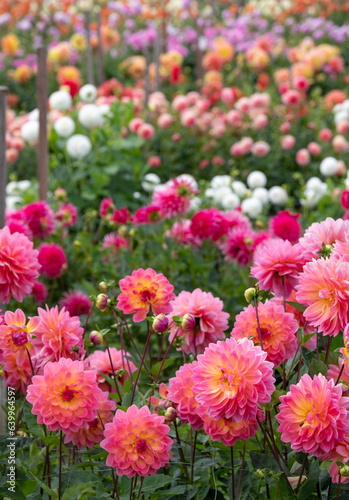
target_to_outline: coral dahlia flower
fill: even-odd
[[[298,324],[293,315],[284,311],[283,306],[277,304],[271,301],[258,304],[258,313],[264,351],[267,353],[267,360],[273,363],[275,367],[279,366],[285,359],[291,359],[294,355],[296,351],[298,343],[297,333],[298,329]],[[237,316],[231,335],[236,340],[246,337],[252,339],[255,345],[260,345],[260,341],[255,309],[251,304]]]
[[[0,352],[3,351],[0,355],[0,359],[4,359],[8,352],[12,352],[17,353],[17,360],[20,362],[23,358],[34,353],[35,349],[31,341],[31,334],[35,333],[38,327],[40,321],[38,317],[31,318],[27,323],[26,318],[22,310],[18,309],[14,312],[7,311],[4,316],[5,324],[0,327]]]
[[[62,357],[58,362],[50,362],[45,365],[43,375],[37,375],[32,378],[32,383],[28,388],[26,400],[33,405],[32,413],[38,416],[37,420],[39,424],[45,424],[50,431],[61,430],[65,432],[76,432],[82,427],[87,428],[87,423],[96,419],[102,393],[97,384],[95,371],[84,371],[84,363],[80,361],[74,361]]]
[[[289,297],[298,281],[299,272],[301,272],[304,263],[302,255],[296,247],[293,247],[291,243],[287,240],[272,238],[263,243],[256,249],[253,260],[254,264],[251,270],[251,275],[258,280],[259,287],[264,290],[272,290],[276,296],[282,296]]]
[[[314,223],[305,231],[304,236],[299,239],[299,243],[303,247],[306,260],[310,260],[314,257],[318,257],[323,248],[323,244],[332,246],[337,240],[341,241],[345,241],[345,234],[349,232],[349,221],[340,219],[335,220],[329,217],[319,223]]]
[[[307,306],[303,314],[310,325],[327,335],[331,335],[336,336],[349,322],[349,262],[345,262],[332,258],[326,258],[314,259],[306,264],[299,278],[299,284],[296,288],[297,292],[296,296],[297,302]]]
[[[194,383],[192,379],[193,369],[198,365],[197,360],[190,364],[185,364],[176,372],[176,376],[169,380],[169,390],[167,398],[174,403],[176,408],[178,417],[181,419],[183,424],[190,423],[193,429],[197,431],[201,429],[203,425],[203,422],[197,412],[197,408],[199,404],[195,398],[197,394],[193,390]]]
[[[97,375],[97,381],[99,386],[102,391],[112,392],[116,392],[115,388],[110,386],[106,379],[102,375],[106,375],[113,378],[113,371],[110,362],[109,356],[107,351],[96,350],[93,354],[86,358],[85,363],[86,369],[91,369],[96,371]],[[124,353],[114,347],[109,349],[110,355],[112,360],[114,372],[117,376],[118,382],[123,386],[127,377],[131,378],[132,373],[137,370],[136,366],[127,358],[131,356],[128,352]],[[125,370],[126,374],[118,376],[118,370]]]
[[[342,387],[335,384],[333,380],[327,381],[323,374],[315,375],[313,380],[308,374],[304,374],[297,385],[291,385],[290,390],[286,395],[280,397],[280,411],[276,417],[280,425],[278,431],[282,434],[281,439],[285,442],[290,442],[292,449],[311,454],[318,458],[333,450],[349,431],[349,398],[342,396]]]
[[[24,296],[31,294],[34,283],[39,274],[40,265],[38,261],[38,251],[33,249],[33,244],[25,235],[18,233],[11,234],[9,228],[5,226],[0,232],[0,302],[4,303],[8,303],[11,297],[22,303]]]
[[[5,381],[5,385],[13,388],[16,390],[20,390],[20,394],[26,394],[28,385],[32,374],[32,370],[30,364],[28,356],[21,357],[19,358],[18,353],[11,352],[7,352],[5,357],[3,358],[1,362],[3,365],[3,373],[2,377]]]
[[[149,409],[146,405],[139,409],[133,404],[126,412],[118,409],[112,422],[106,424],[104,433],[105,438],[100,445],[103,449],[107,450],[109,454],[106,461],[107,465],[115,468],[118,476],[126,475],[130,478],[137,474],[143,477],[154,474],[169,461],[169,451],[173,441],[168,435],[170,429],[168,425],[164,424],[164,417],[155,414],[151,414]]]
[[[192,379],[194,383],[193,390],[198,393],[196,399],[205,408],[206,414],[216,420],[223,418],[228,419],[233,422],[247,421],[256,417],[261,403],[269,402],[274,389],[273,364],[266,360],[267,353],[262,351],[260,347],[255,345],[247,338],[237,341],[232,337],[224,341],[219,341],[215,344],[210,344],[202,355],[198,355],[198,364],[194,369]]]
[[[178,328],[174,323],[171,328],[170,339],[171,342],[177,332],[178,337],[183,336],[187,343],[181,346],[184,352],[196,355],[204,350],[211,342],[215,342],[224,337],[224,332],[228,327],[228,322],[229,314],[222,311],[224,304],[219,298],[213,296],[210,292],[204,292],[200,289],[196,289],[192,292],[182,291],[175,299],[172,303],[172,308],[171,317],[178,315],[183,317],[186,313],[194,316],[196,321],[194,329],[184,330],[182,327]]]
[[[150,309],[150,307],[155,315],[162,313],[166,314],[172,311],[172,307],[169,301],[175,298],[173,291],[174,288],[163,274],[157,274],[153,269],[149,268],[145,270],[141,268],[132,272],[132,275],[120,280],[119,285],[122,293],[118,297],[118,302],[117,307],[126,314],[133,314],[133,321],[139,322],[145,319]]]

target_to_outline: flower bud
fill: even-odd
[[[182,329],[186,331],[190,331],[194,329],[196,324],[196,320],[195,316],[189,313],[188,313],[183,316],[183,318],[181,324]]]
[[[22,437],[28,437],[28,435],[24,430],[20,429],[18,429],[16,435]]]
[[[107,288],[107,283],[104,281],[103,281],[99,283],[99,287],[100,291],[104,293],[107,292],[108,286]]]
[[[255,472],[256,476],[260,478],[263,478],[264,477],[264,473],[263,470],[259,469],[258,468]]]
[[[244,292],[244,296],[247,302],[248,303],[252,303],[254,300],[256,296],[256,292],[255,288],[249,288]]]
[[[169,321],[167,317],[163,314],[158,314],[154,319],[153,324],[153,328],[158,334],[163,333],[167,330],[169,325]]]
[[[172,407],[169,407],[166,411],[164,417],[165,415],[165,419],[166,423],[170,423],[174,421],[176,419],[177,413],[176,409]]]
[[[349,476],[349,466],[347,465],[345,465],[339,469],[339,471],[340,475],[345,476]]]
[[[54,196],[55,200],[63,202],[67,201],[67,195],[66,191],[62,188],[57,188],[54,193]]]
[[[96,306],[100,311],[104,311],[106,309],[108,302],[108,295],[102,293],[98,295],[96,299]]]
[[[81,246],[81,242],[78,240],[74,240],[73,244],[76,248],[80,248]]]
[[[102,344],[103,342],[103,337],[100,332],[99,332],[95,330],[91,332],[89,337],[91,342],[94,344],[92,345],[98,346]]]

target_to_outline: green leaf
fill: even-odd
[[[325,376],[326,376],[328,369],[325,363],[320,360],[313,358],[308,368],[308,372],[311,377],[320,373]]]
[[[296,302],[288,301],[285,302],[299,311],[303,313],[305,311],[307,307],[303,305]]]
[[[43,427],[44,426],[37,423],[37,416],[36,416],[31,413],[32,407],[32,405],[25,403],[23,407],[23,413],[24,419],[27,425],[30,432],[36,436],[40,437],[44,437],[45,436]]]
[[[252,464],[255,470],[256,469],[268,469],[274,472],[279,472],[279,468],[273,456],[268,454],[263,454],[250,451],[250,456]]]
[[[162,363],[162,361],[156,363],[152,366],[151,373],[151,374],[155,376],[157,375]],[[162,370],[164,370],[172,364],[177,358],[178,357],[172,357],[166,359],[163,365]]]
[[[82,494],[87,490],[90,490],[91,486],[97,483],[97,481],[94,482],[78,484],[75,484],[67,488],[64,492],[62,496],[62,500],[68,500],[72,499],[76,496]]]
[[[302,486],[298,493],[297,500],[308,500],[311,495],[315,490],[318,480],[319,482],[320,469],[318,460],[316,460],[311,463],[308,477],[306,481]]]
[[[52,496],[55,499],[59,498],[58,497],[55,491],[47,486],[47,484],[42,481],[38,476],[32,472],[27,464],[22,461],[20,465],[17,465],[18,469],[23,471],[26,475],[35,481],[47,494]]]
[[[144,479],[142,490],[144,493],[151,492],[152,492],[169,484],[173,481],[173,477],[167,476],[163,474],[159,474],[155,476],[149,476]]]

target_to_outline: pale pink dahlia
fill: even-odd
[[[133,314],[133,321],[139,322],[145,319],[150,309],[150,307],[155,315],[162,313],[166,314],[172,311],[172,307],[169,301],[175,298],[173,291],[174,288],[163,274],[157,274],[153,269],[149,268],[145,270],[141,268],[132,272],[132,275],[120,280],[119,285],[122,293],[118,297],[118,302],[117,307],[126,314]]]
[[[194,316],[196,321],[194,329],[184,330],[182,327],[178,328],[174,323],[171,328],[170,340],[171,342],[177,332],[177,337],[184,336],[186,344],[182,345],[183,352],[195,354],[203,351],[211,342],[215,342],[224,337],[224,332],[228,327],[228,322],[229,314],[222,311],[224,304],[219,298],[213,296],[210,292],[204,292],[200,289],[196,289],[192,292],[182,291],[175,299],[172,303],[173,310],[170,315],[171,318],[177,315],[183,316],[186,314],[190,314]]]
[[[64,307],[60,312],[57,306],[50,309],[46,305],[46,310],[38,307],[38,311],[40,322],[35,334],[36,338],[31,340],[36,348],[36,353],[35,358],[40,367],[50,361],[57,361],[61,358],[79,359],[85,354],[83,339],[83,329],[80,325],[80,321],[78,317],[71,317]],[[74,352],[75,345],[78,352]]]
[[[342,368],[344,361],[341,357],[338,360],[338,365],[336,365],[330,364],[326,375],[327,380],[331,380],[332,378],[336,383],[339,379],[339,383],[343,383],[344,385],[348,387],[349,385],[349,373],[346,368],[346,366],[345,365],[342,371]]]
[[[199,430],[203,427],[203,422],[197,412],[197,408],[199,405],[195,398],[197,394],[193,390],[194,383],[192,379],[193,369],[198,365],[197,361],[192,362],[194,363],[182,365],[176,373],[176,376],[169,380],[169,390],[167,398],[174,403],[176,408],[178,417],[181,419],[183,424],[191,423],[190,424],[194,430]]]
[[[342,396],[342,387],[335,384],[333,380],[327,381],[323,374],[315,375],[313,380],[307,373],[300,378],[299,384],[290,386],[290,392],[280,398],[281,403],[280,410],[276,418],[280,425],[278,431],[282,434],[281,439],[285,442],[290,442],[292,449],[311,454],[318,458],[331,451],[343,439],[345,434],[349,432],[349,398]]]
[[[271,301],[267,301],[264,303],[260,302],[258,305],[258,313],[261,333],[264,351],[267,353],[267,360],[273,363],[275,367],[279,366],[285,359],[291,359],[294,355],[296,351],[298,343],[297,333],[298,329],[298,324],[293,315],[284,311],[284,307]],[[245,337],[252,339],[255,345],[260,345],[260,340],[255,308],[250,304],[237,316],[231,336],[237,340]]]
[[[43,375],[37,375],[32,378],[32,383],[28,388],[26,400],[33,405],[32,413],[38,416],[37,420],[39,424],[45,424],[50,431],[61,430],[65,432],[76,432],[82,427],[87,428],[87,423],[96,418],[102,392],[97,385],[95,371],[84,371],[84,365],[82,361],[74,361],[62,357],[58,362],[50,362],[44,366]]]
[[[8,303],[11,297],[22,303],[24,296],[31,294],[34,283],[39,274],[40,265],[38,261],[38,251],[33,249],[33,244],[25,235],[18,233],[11,234],[9,228],[5,226],[0,232],[0,302],[4,303]]]
[[[104,433],[105,438],[100,445],[103,449],[107,450],[109,454],[106,461],[106,465],[116,468],[116,472],[118,476],[126,475],[132,477],[137,474],[143,477],[154,474],[169,461],[169,451],[173,441],[168,435],[170,429],[168,425],[164,424],[164,417],[155,414],[151,414],[149,409],[146,405],[139,409],[133,404],[127,411],[117,410],[114,418],[112,422],[106,424]]]
[[[85,445],[89,448],[93,448],[94,444],[102,441],[104,437],[104,426],[113,419],[113,415],[112,411],[116,410],[116,405],[114,401],[109,399],[107,393],[102,392],[99,397],[99,407],[97,410],[97,416],[92,420],[88,422],[86,427],[83,427],[74,432],[68,430],[63,443],[67,443],[71,442],[80,449]]]
[[[113,372],[110,361],[109,356],[107,351],[96,350],[95,352],[86,358],[85,363],[86,369],[91,369],[96,371],[98,384],[101,390],[111,392],[116,392],[116,389],[109,384],[103,375],[113,377]],[[109,350],[112,361],[114,372],[120,384],[123,386],[126,379],[131,377],[132,373],[137,370],[136,366],[128,359],[131,355],[127,352],[125,353],[113,347],[109,349]],[[120,369],[126,372],[124,373],[119,373]]]
[[[258,280],[259,287],[264,290],[271,290],[277,296],[283,296],[284,292],[286,297],[290,296],[298,281],[299,274],[302,270],[303,264],[303,258],[297,248],[293,247],[291,243],[287,240],[273,238],[268,240],[257,248],[253,258],[254,264],[251,270],[251,275]]]
[[[308,307],[303,314],[310,325],[327,335],[331,335],[336,336],[349,322],[349,263],[333,258],[320,258],[306,264],[299,278],[299,284],[296,288],[297,292],[296,296],[297,302]]]
[[[216,420],[223,418],[236,422],[246,421],[256,417],[261,403],[269,402],[274,389],[273,364],[266,360],[267,353],[262,351],[260,347],[255,345],[247,338],[237,341],[232,338],[223,341],[219,341],[215,344],[210,344],[203,354],[198,356],[198,364],[194,369],[192,379],[194,383],[193,390],[198,393],[196,399],[205,408],[206,414]]]
[[[335,220],[329,217],[319,223],[314,223],[305,231],[304,236],[299,239],[299,243],[304,248],[304,253],[307,257],[307,260],[311,260],[314,256],[316,259],[323,248],[323,244],[332,246],[337,240],[341,241],[345,241],[345,234],[349,232],[349,221],[340,219]]]
[[[26,394],[28,385],[32,374],[32,370],[30,364],[28,356],[19,358],[17,353],[11,352],[7,352],[6,355],[1,362],[3,365],[3,372],[2,377],[5,381],[5,385],[13,388],[16,390],[20,390],[20,394]]]
[[[341,241],[337,239],[332,248],[331,256],[338,259],[342,259],[344,261],[349,262],[349,233],[344,234],[344,240]]]

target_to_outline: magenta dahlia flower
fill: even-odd
[[[39,251],[38,260],[41,265],[41,271],[45,274],[52,279],[61,275],[63,271],[67,266],[67,261],[64,250],[61,246],[54,243],[44,243],[39,247]]]

